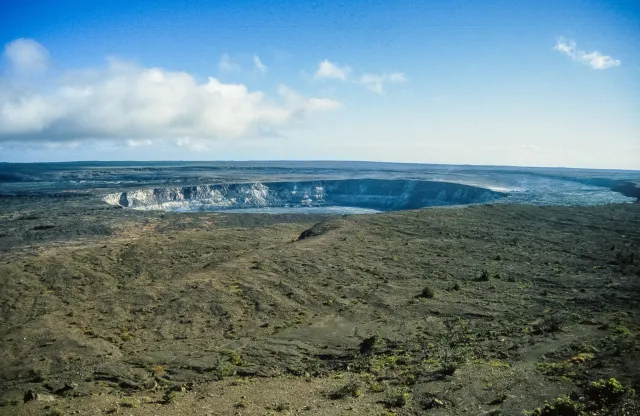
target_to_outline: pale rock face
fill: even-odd
[[[309,192],[300,193],[296,190],[286,190],[279,189],[271,192],[267,185],[260,183],[253,184],[205,185],[190,187],[173,187],[137,190],[120,193],[108,194],[102,199],[110,205],[119,205],[126,208],[149,210],[177,209],[201,206],[224,208],[246,208],[303,204]],[[322,187],[317,187],[312,195],[318,201],[322,201]]]
[[[109,204],[140,210],[170,210],[174,211],[215,210],[272,207],[308,207],[335,206],[369,208],[383,211],[419,208],[429,206],[454,205],[485,202],[501,198],[505,194],[481,188],[456,183],[402,180],[348,179],[317,182],[286,182],[209,185],[144,189],[106,195],[103,200]]]

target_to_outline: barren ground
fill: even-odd
[[[0,211],[0,341],[3,353],[0,357],[0,414],[262,415],[267,414],[334,415],[418,414],[439,415],[522,414],[568,393],[595,415],[640,415],[636,400],[629,395],[604,407],[588,403],[583,393],[594,380],[615,378],[626,387],[640,389],[640,204],[582,208],[490,205],[451,209],[429,209],[373,215],[342,217],[144,213],[113,209],[70,198],[33,207],[32,201],[9,200]],[[40,399],[24,402],[25,393],[30,390]]]

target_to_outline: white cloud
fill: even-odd
[[[225,72],[230,72],[239,71],[241,68],[240,64],[238,63],[234,60],[226,53],[224,54],[223,54],[219,62],[219,70]]]
[[[363,74],[358,82],[365,87],[370,90],[377,93],[381,94],[384,92],[384,88],[385,84],[390,83],[404,83],[408,80],[404,73],[398,72],[394,72],[389,74],[385,73],[381,74],[375,74],[367,73]]]
[[[19,38],[5,45],[4,54],[5,58],[10,62],[14,69],[21,73],[42,72],[47,69],[49,61],[49,53],[41,44],[31,39]]]
[[[621,62],[622,61],[614,59],[609,56],[603,55],[596,51],[594,52],[588,53],[581,56],[581,60],[589,64],[592,68],[597,69],[607,69],[607,68],[620,66]]]
[[[408,80],[405,75],[404,73],[396,72],[389,74],[388,78],[389,82],[394,83],[402,83],[407,81]]]
[[[314,78],[319,79],[325,78],[332,79],[337,79],[342,81],[346,80],[352,69],[348,66],[343,66],[341,67],[325,59],[325,60],[319,63],[318,68],[314,75]]]
[[[561,52],[574,59],[575,59],[576,55],[575,49],[577,45],[574,41],[563,39],[565,38],[559,38],[554,48],[555,49]]]
[[[178,138],[175,142],[178,147],[186,148],[194,152],[201,152],[210,150],[206,143],[201,140],[194,140],[190,138]]]
[[[47,87],[39,88],[34,85],[27,89],[20,89],[8,80],[0,80],[4,90],[0,97],[0,142],[32,140],[65,142],[88,139],[119,140],[132,147],[148,145],[150,140],[168,139],[191,143],[211,140],[259,137],[263,131],[276,131],[306,118],[309,113],[334,109],[341,105],[336,101],[319,98],[305,98],[282,86],[276,96],[270,97],[259,91],[251,91],[243,84],[226,84],[213,77],[201,83],[188,73],[167,71],[160,68],[147,68],[110,58],[106,67],[76,72],[72,75],[42,83]]]
[[[619,66],[621,65],[621,61],[596,51],[591,52],[587,52],[577,49],[577,45],[575,41],[559,38],[554,48],[555,50],[559,51],[568,56],[573,60],[589,66],[594,69],[605,69]]]
[[[262,73],[266,73],[268,69],[269,68],[265,65],[263,63],[257,55],[254,55],[253,58],[254,65],[256,69],[257,70]]]
[[[144,147],[153,146],[153,140],[148,139],[140,140],[135,140],[130,139],[126,140],[126,145],[129,147]]]
[[[314,98],[306,99],[291,89],[281,84],[278,89],[278,94],[282,97],[289,107],[294,108],[303,108],[307,111],[324,111],[337,109],[341,107],[341,103],[334,100],[323,98]]]
[[[370,90],[380,94],[384,93],[385,88],[385,84],[402,83],[409,81],[403,72],[381,73],[380,74],[366,73],[362,74],[355,82],[364,86]],[[314,76],[315,80],[325,78],[346,81],[352,71],[349,66],[339,66],[326,59],[320,62]]]

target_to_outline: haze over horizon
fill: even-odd
[[[0,162],[25,162],[81,160],[351,160],[418,163],[640,169],[640,3],[633,1],[568,0],[561,4],[547,0],[535,3],[500,0],[489,3],[476,1],[308,3],[251,1],[229,2],[110,1],[95,6],[79,1],[44,2],[32,0],[1,5],[0,40],[4,48],[0,70]]]

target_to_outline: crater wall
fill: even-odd
[[[127,208],[153,210],[215,210],[272,207],[306,207],[337,206],[365,208],[386,211],[414,209],[431,206],[456,205],[487,202],[501,198],[506,194],[483,188],[454,183],[434,181],[363,179],[348,179],[344,180],[223,184],[145,189],[108,194],[103,198],[107,203]]]

